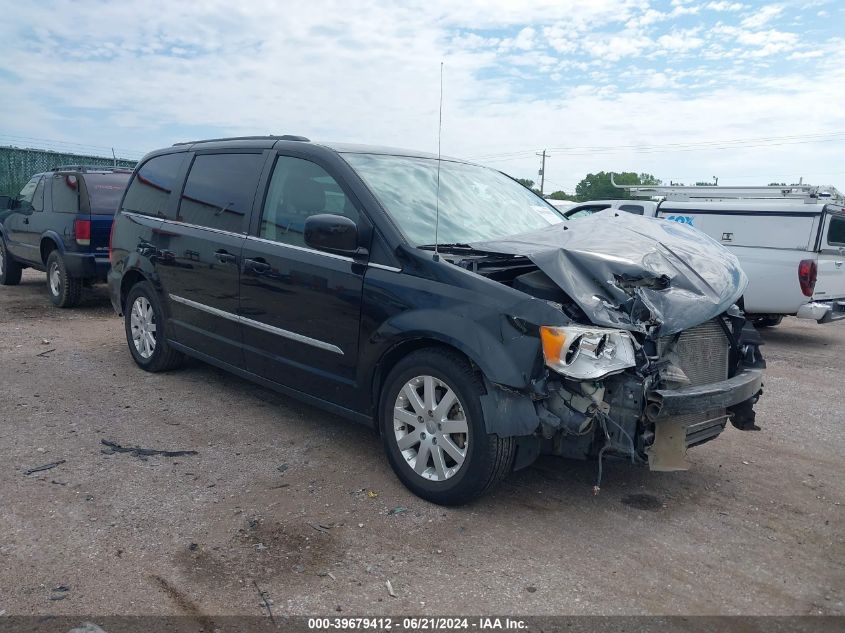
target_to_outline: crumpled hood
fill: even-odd
[[[472,248],[498,253],[525,256],[535,264],[578,304],[594,324],[641,332],[652,337],[669,335],[702,323],[722,313],[739,299],[747,285],[747,279],[736,257],[716,241],[696,229],[669,221],[644,217],[609,209],[584,218],[557,224],[541,230],[492,241],[473,243]]]

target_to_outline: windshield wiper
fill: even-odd
[[[435,245],[433,244],[424,245],[420,245],[416,248],[427,250],[443,249],[458,250],[473,250],[469,244],[461,243],[443,243]]]

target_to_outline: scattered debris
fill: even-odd
[[[329,577],[333,580],[336,580],[336,578],[331,572],[325,571],[327,572],[320,572],[316,575],[319,577]]]
[[[379,495],[379,493],[375,491],[371,490],[367,491],[367,497],[372,499],[373,498],[377,498]]]
[[[277,469],[280,473],[284,473],[289,467],[290,466],[286,463],[284,463],[277,467]]]
[[[285,488],[290,486],[290,484],[288,483],[281,483],[283,484],[276,485],[269,488],[271,490],[273,490]]]
[[[318,531],[325,534],[329,534],[329,529],[326,527],[320,524],[313,524],[309,523],[309,526]]]
[[[46,339],[42,339],[41,344],[45,345],[49,345],[51,342],[50,340]]]
[[[391,583],[389,579],[385,581],[385,583],[388,593],[390,597],[396,598],[397,596],[394,591]]]
[[[361,528],[365,527],[364,526],[364,523],[358,523],[358,527]]]
[[[301,574],[305,571],[305,567],[301,564],[297,564],[292,567],[293,572]]]
[[[90,622],[84,622],[81,626],[70,630],[68,633],[106,633],[102,628],[95,624]]]
[[[199,546],[198,545],[197,543],[193,542],[188,546],[188,549],[191,551],[197,551]]]
[[[24,471],[24,475],[29,475],[33,474],[37,472],[45,471],[56,467],[67,462],[63,459],[55,462],[50,463],[35,467]]]
[[[407,508],[401,506],[397,506],[388,511],[388,515],[396,515],[401,514],[407,512]]]
[[[262,551],[268,549],[268,547],[263,543],[257,543],[255,546],[255,547],[257,551]]]
[[[108,440],[102,439],[101,444],[107,447],[113,453],[129,453],[136,457],[145,457],[158,455],[166,457],[177,457],[198,455],[198,452],[193,450],[178,450],[174,451],[144,448],[138,447],[124,447],[114,442]]]
[[[259,595],[262,601],[264,608],[266,608],[271,621],[275,626],[275,621],[274,616],[272,611],[271,602],[267,593],[261,590],[257,584],[257,582],[253,579],[253,584]]]
[[[56,349],[55,348],[51,348],[35,355],[38,357],[44,357],[52,352],[56,351]]]
[[[528,586],[527,588],[526,586],[526,591],[530,593],[535,593],[537,590],[538,589],[534,586]]]
[[[52,601],[57,601],[62,600],[66,598],[70,589],[68,586],[63,585],[59,585],[51,590],[51,594],[48,599]]]
[[[749,465],[749,462],[747,461],[742,461],[742,464],[745,465]]]

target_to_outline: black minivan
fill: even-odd
[[[756,429],[753,406],[762,390],[760,340],[737,306],[747,281],[733,254],[689,226],[608,211],[571,223],[534,193],[502,173],[470,163],[406,150],[314,143],[300,136],[221,139],[180,144],[148,154],[137,166],[113,225],[109,285],[114,309],[124,316],[128,347],[137,365],[148,371],[168,370],[188,355],[378,429],[394,472],[413,492],[436,503],[457,504],[474,499],[513,470],[527,466],[543,453],[583,459],[614,455],[661,470],[685,469],[686,449],[718,436],[729,420],[740,429]]]

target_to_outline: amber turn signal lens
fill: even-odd
[[[561,353],[566,340],[566,336],[565,332],[557,328],[541,326],[540,333],[545,361],[549,364],[556,365],[561,362]]]

